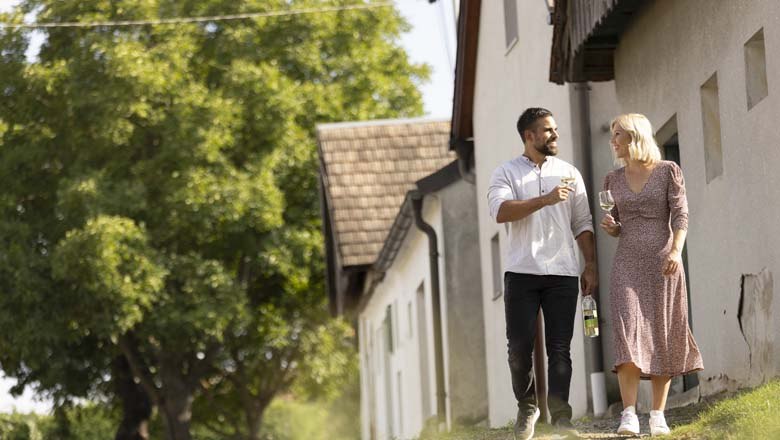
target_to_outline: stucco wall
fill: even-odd
[[[442,208],[443,241],[444,259],[446,266],[444,277],[447,287],[445,294],[447,303],[447,331],[449,343],[449,393],[452,420],[458,424],[469,425],[483,421],[487,418],[488,408],[483,309],[476,206],[475,202],[475,187],[462,179],[437,192]]]
[[[590,83],[590,122],[591,144],[592,182],[591,204],[594,217],[596,238],[597,254],[599,265],[599,292],[600,330],[602,343],[603,361],[607,387],[608,401],[613,402],[619,400],[619,391],[615,374],[610,373],[614,357],[614,352],[611,341],[611,332],[612,326],[609,317],[609,281],[611,268],[613,263],[617,240],[604,232],[598,225],[605,214],[598,207],[597,192],[603,188],[603,180],[605,175],[614,168],[613,157],[609,144],[610,138],[609,123],[612,118],[620,112],[616,99],[614,82]]]
[[[648,116],[656,129],[676,114],[682,167],[685,175],[690,211],[688,252],[694,333],[704,358],[705,371],[700,374],[703,395],[756,382],[756,375],[776,375],[780,369],[780,358],[773,346],[780,336],[780,324],[771,317],[780,313],[780,301],[773,299],[771,277],[780,274],[780,228],[777,223],[780,213],[780,180],[777,170],[780,165],[780,96],[780,3],[773,0],[714,1],[710,0],[656,0],[639,16],[622,38],[615,57],[615,83],[619,112],[641,112]],[[700,87],[716,72],[719,88],[721,139],[723,151],[723,174],[708,183],[706,177]],[[744,44],[762,27],[765,36],[768,96],[748,111]],[[760,294],[746,292],[745,301],[750,302],[760,295],[763,307],[744,309],[743,328],[759,325],[769,329],[757,340],[740,329],[739,308],[744,275],[760,274]],[[594,114],[594,126],[608,118],[606,113]],[[609,256],[609,251],[600,245],[600,257]]]
[[[493,283],[491,259],[491,239],[497,232],[505,256],[506,231],[489,217],[486,196],[490,175],[498,165],[521,154],[523,147],[515,127],[517,118],[525,108],[535,106],[545,107],[553,112],[560,131],[560,158],[573,162],[575,149],[569,103],[571,86],[557,86],[548,82],[550,44],[553,28],[547,24],[547,11],[542,1],[518,2],[519,37],[517,42],[508,52],[505,47],[503,2],[482,2],[474,110],[476,194],[479,221],[480,257],[482,264],[482,292],[483,296],[489,400],[490,426],[502,426],[516,417],[516,403],[512,392],[507,357],[503,296],[493,299]],[[585,375],[581,319],[578,312],[572,349],[574,372],[572,380],[570,401],[576,417],[587,412],[587,383]]]

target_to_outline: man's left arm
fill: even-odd
[[[586,296],[593,293],[598,283],[598,273],[592,219],[586,189],[582,178],[577,170],[576,188],[572,208],[572,231],[585,260],[585,267],[580,279],[582,292]]]
[[[585,260],[585,267],[580,279],[582,292],[585,296],[590,295],[594,292],[598,282],[598,270],[596,260],[594,239],[594,235],[592,231],[587,230],[577,235],[576,240]]]

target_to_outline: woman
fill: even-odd
[[[664,435],[670,432],[663,414],[671,377],[703,369],[703,364],[699,350],[688,325],[688,310],[686,286],[681,256],[688,225],[688,210],[682,171],[674,162],[661,160],[660,151],[653,138],[651,124],[645,116],[638,114],[627,114],[616,117],[611,123],[611,144],[617,163],[624,166],[609,173],[605,178],[604,189],[611,191],[616,207],[601,221],[601,227],[610,235],[619,239],[611,275],[610,295],[616,370],[624,408],[618,433],[638,435],[640,430],[635,408],[640,377],[652,381],[653,400],[649,423],[651,435]]]

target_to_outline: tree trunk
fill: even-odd
[[[260,440],[260,432],[262,425],[262,415],[257,415],[255,416],[250,416],[247,418],[248,436],[248,440]]]
[[[187,381],[176,373],[180,370],[176,363],[169,363],[162,361],[160,372],[164,386],[162,392],[162,410],[165,416],[169,440],[191,440],[192,438],[190,431],[192,412],[192,406],[194,399],[194,395],[192,387],[188,385]]]
[[[151,400],[140,384],[136,383],[128,362],[124,355],[119,355],[114,359],[112,367],[114,378],[115,389],[121,401],[123,416],[114,440],[149,440],[148,426],[153,407]]]
[[[193,440],[190,432],[191,418],[191,410],[193,399],[190,395],[172,395],[170,396],[165,396],[164,409],[164,413],[168,430],[168,440]]]
[[[64,403],[66,404],[56,406],[54,409],[54,419],[55,425],[52,433],[54,438],[60,438],[67,439],[72,437],[67,411],[71,407],[69,403]]]
[[[245,393],[242,397],[247,424],[248,432],[248,440],[260,440],[261,430],[265,411],[270,403],[270,399],[255,397],[248,393]]]

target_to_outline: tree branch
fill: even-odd
[[[198,360],[196,356],[193,357],[192,366],[189,371],[188,384],[193,387],[197,387],[201,383],[201,379],[205,377],[212,368],[212,363],[217,354],[220,352],[221,348],[220,343],[213,342],[206,348],[203,360]]]
[[[158,389],[155,384],[150,370],[141,357],[133,340],[134,339],[131,332],[120,336],[118,340],[119,346],[123,354],[127,360],[133,375],[140,380],[141,385],[148,394],[152,401],[158,406],[162,406],[162,400]]]

